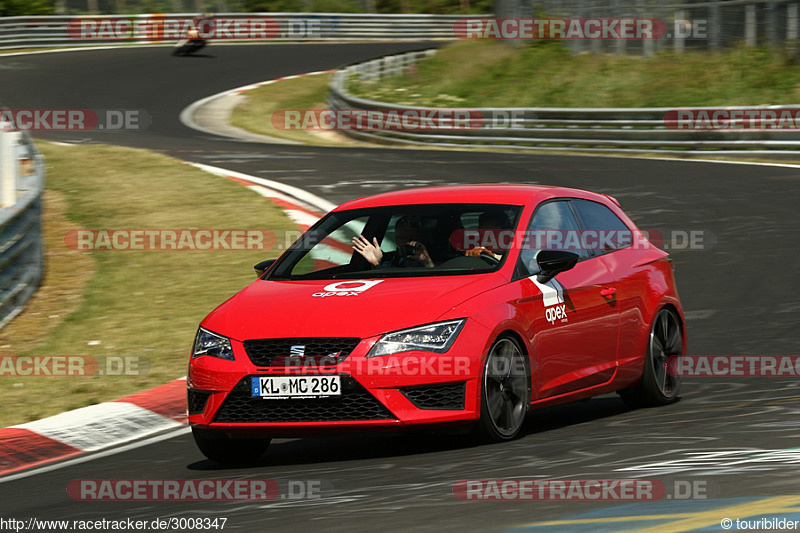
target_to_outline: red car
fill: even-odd
[[[685,352],[684,318],[668,256],[645,238],[612,197],[576,189],[523,185],[481,185],[426,188],[387,193],[349,201],[327,214],[277,259],[256,265],[263,275],[204,318],[196,335],[187,379],[189,419],[198,448],[210,459],[222,462],[251,461],[263,455],[272,437],[352,430],[403,429],[462,425],[486,442],[517,437],[529,410],[616,391],[631,406],[659,405],[677,399],[679,380],[667,372],[667,357]]]

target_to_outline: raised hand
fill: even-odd
[[[379,266],[383,257],[383,253],[376,238],[373,238],[373,242],[371,243],[362,235],[358,235],[352,239],[352,243],[353,249],[363,256],[368,262],[375,266]]]

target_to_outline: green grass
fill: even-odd
[[[277,111],[288,110],[326,109],[327,87],[331,74],[321,74],[282,81],[254,89],[244,93],[246,100],[235,108],[231,116],[231,121],[233,125],[252,132],[306,144],[323,145],[332,145],[353,144],[340,135],[332,134],[328,132],[317,133],[305,130],[289,129],[282,129],[273,125],[272,116],[280,117]]]
[[[410,105],[453,107],[646,107],[782,104],[792,104],[800,100],[800,67],[792,64],[782,51],[760,48],[738,48],[718,53],[690,52],[679,54],[663,51],[648,57],[585,53],[574,56],[558,41],[538,42],[517,46],[495,41],[461,41],[445,47],[433,57],[409,69],[403,76],[372,82],[351,81],[352,94],[372,99]]]
[[[3,402],[0,427],[33,420],[66,410],[121,397],[180,377],[186,374],[189,350],[199,321],[211,310],[255,278],[252,264],[278,255],[278,250],[140,251],[107,251],[77,252],[66,247],[63,234],[71,229],[266,229],[278,232],[296,229],[279,208],[237,183],[205,173],[177,160],[147,151],[98,145],[68,147],[39,143],[48,165],[44,226],[47,237],[46,280],[26,311],[2,330],[0,353],[18,355],[142,356],[149,360],[151,370],[145,376],[109,377],[0,377]]]

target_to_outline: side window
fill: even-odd
[[[308,254],[294,266],[291,272],[291,276],[297,276],[316,271],[343,266],[349,264],[353,255],[349,245],[353,237],[362,233],[367,222],[367,217],[363,217],[348,222],[336,229],[319,242],[315,243]]]
[[[629,229],[608,207],[596,202],[585,200],[571,200],[573,208],[577,211],[583,230],[583,236],[586,248],[593,251],[597,255],[602,255],[632,245],[632,233]]]
[[[534,257],[539,250],[561,250],[568,251],[578,254],[581,260],[589,258],[589,253],[581,243],[579,227],[567,200],[558,200],[544,203],[538,207],[527,230],[523,244],[523,249],[520,255],[519,271],[530,274],[539,270]]]

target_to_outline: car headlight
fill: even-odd
[[[229,339],[211,332],[201,327],[197,331],[192,354],[192,358],[206,355],[223,359],[234,360],[234,357],[230,341]]]
[[[419,350],[440,353],[446,352],[452,345],[466,320],[460,319],[421,326],[385,334],[375,343],[366,357],[368,358],[414,350]]]

